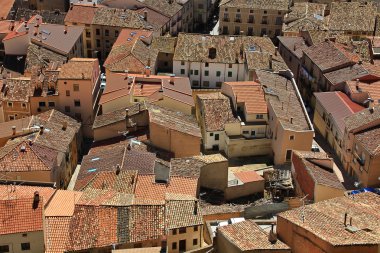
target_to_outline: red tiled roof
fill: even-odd
[[[49,202],[50,199],[53,195],[56,190],[50,187],[31,186],[19,185],[0,185],[0,200],[17,199],[31,198],[34,197],[34,193],[38,190],[40,197],[45,205]]]
[[[3,19],[7,19],[8,15],[12,8],[14,4],[15,0],[3,0],[1,1],[0,16],[0,20]]]
[[[26,198],[24,199],[0,200],[0,218],[1,222],[0,231],[0,235],[19,233],[31,232],[38,231],[43,231],[43,206],[40,201],[37,207],[33,209],[33,198]]]
[[[360,111],[364,109],[364,107],[360,105],[355,103],[345,94],[341,92],[337,92],[337,94],[351,110],[352,111],[355,113]]]
[[[46,244],[45,242],[46,249],[45,253],[60,253],[65,252],[67,246],[69,235],[69,227],[71,218],[70,216],[68,217],[46,217],[45,221],[46,235]]]
[[[150,199],[155,200],[165,200],[165,193],[175,193],[189,195],[196,197],[197,192],[197,188],[198,178],[189,178],[183,177],[171,176],[168,184],[160,183],[155,183],[155,175],[139,175],[137,179],[136,189],[135,192],[136,198]]]
[[[253,171],[242,171],[240,172],[235,172],[234,174],[238,179],[244,183],[254,182],[259,181],[263,181],[264,179],[264,178],[260,176],[257,172]]]
[[[45,217],[53,216],[58,217],[72,216],[74,212],[74,208],[76,203],[77,203],[80,198],[82,194],[82,192],[71,191],[67,190],[57,190],[45,209]]]
[[[99,6],[85,5],[81,5],[75,4],[72,9],[70,8],[65,18],[65,23],[67,22],[83,24],[91,24],[95,16],[96,9],[100,7]]]
[[[360,90],[357,90],[356,88],[357,82],[355,81],[348,81],[347,84],[352,93],[356,93],[367,92],[369,97],[373,99],[375,104],[379,104],[380,102],[380,81],[369,83],[359,82],[358,85]],[[368,99],[366,98],[365,98],[363,99]]]

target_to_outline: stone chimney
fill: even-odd
[[[175,79],[175,74],[170,74],[170,76],[169,83],[173,85],[174,85]]]
[[[39,26],[37,23],[34,27],[34,36],[37,36],[39,32]]]

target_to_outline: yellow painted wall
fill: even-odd
[[[322,185],[317,184],[315,185],[314,194],[314,201],[317,202],[333,198],[337,197],[341,197],[344,196],[344,190],[342,189],[338,189]]]
[[[176,229],[176,235],[173,235],[173,230],[170,230],[167,239],[168,253],[179,253],[179,241],[182,240],[186,240],[186,251],[191,250],[202,247],[203,239],[203,225],[197,225],[199,226],[194,226],[198,228],[198,230],[194,232],[194,227],[192,226],[186,228],[186,233],[180,234],[178,229]],[[177,245],[176,249],[173,249],[173,243],[176,241]],[[193,246],[193,239],[197,239],[197,244]]]
[[[37,231],[35,232],[27,232],[23,233],[11,234],[1,235],[0,238],[0,246],[3,245],[8,245],[9,247],[9,252],[14,253],[41,253],[45,252],[44,245],[44,236],[43,231]],[[30,243],[30,250],[24,251],[21,250],[21,243]],[[27,236],[23,236],[23,234],[25,235]]]
[[[257,181],[253,182],[245,183],[241,185],[231,186],[226,188],[224,193],[224,197],[226,200],[230,200],[245,196],[247,196],[251,195],[255,193],[263,193],[265,181],[261,180],[262,181]]]

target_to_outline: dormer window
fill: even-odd
[[[215,59],[216,57],[216,49],[214,48],[210,48],[209,51],[209,58],[211,59]]]

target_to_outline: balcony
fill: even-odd
[[[237,23],[241,23],[241,19],[240,18],[236,18],[235,21]]]

